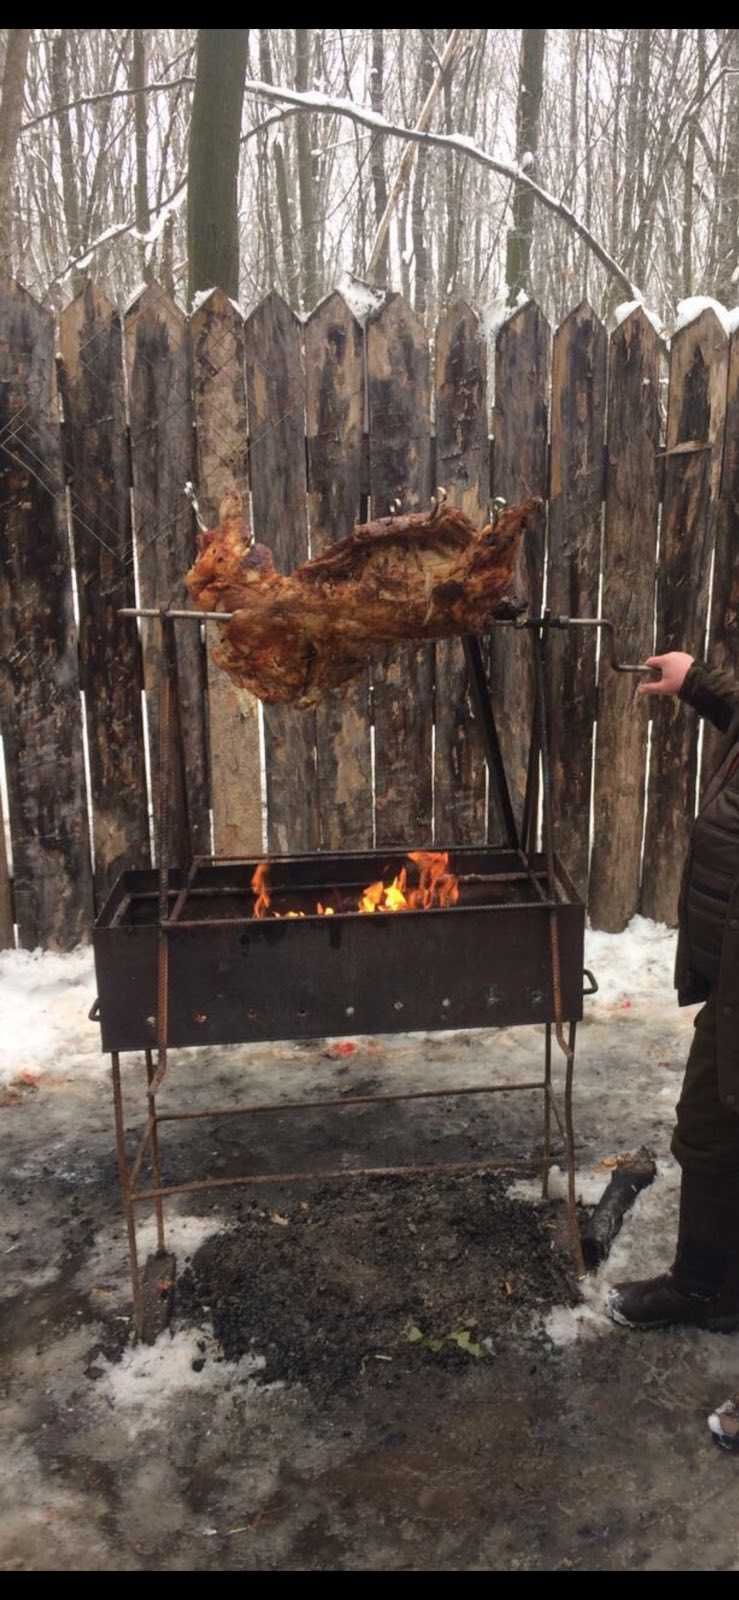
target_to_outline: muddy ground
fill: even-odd
[[[4,1096],[1,1227],[0,1568],[7,1571],[739,1570],[739,1459],[717,1451],[706,1430],[705,1414],[739,1382],[739,1339],[690,1333],[630,1334],[607,1323],[601,1311],[607,1280],[666,1266],[674,1227],[677,1179],[668,1157],[669,1129],[692,1017],[593,1006],[580,1033],[577,1106],[582,1199],[593,1201],[617,1152],[650,1143],[659,1157],[659,1178],[637,1204],[605,1268],[577,1300],[555,1208],[537,1205],[535,1183],[493,1176],[440,1180],[342,1180],[182,1196],[171,1204],[170,1238],[179,1263],[175,1322],[154,1346],[131,1348],[125,1234],[118,1208],[108,1070],[90,1056],[85,1070],[51,1072],[35,1085],[19,1081]],[[186,1125],[167,1131],[164,1162],[171,1181],[201,1175],[437,1160],[535,1161],[542,1145],[536,1097],[505,1095]],[[325,1046],[184,1054],[174,1063],[164,1096],[193,1110],[209,1101],[291,1099],[346,1090],[365,1093],[529,1077],[540,1057],[542,1038],[534,1029],[363,1042],[351,1061],[332,1059]],[[138,1125],[142,1068],[134,1057],[124,1059],[130,1126]],[[154,1244],[153,1220],[143,1212],[142,1251]]]

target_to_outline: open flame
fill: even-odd
[[[361,892],[356,908],[361,914],[370,915],[380,912],[396,912],[448,907],[458,903],[460,892],[458,878],[449,868],[449,852],[409,852],[408,861],[412,863],[418,877],[418,885],[408,886],[409,869],[404,865],[389,886],[380,881],[371,884]],[[283,913],[272,910],[268,862],[261,862],[256,867],[251,880],[251,887],[255,897],[252,915],[257,919],[268,917],[291,919],[304,918],[307,912],[291,909]],[[320,916],[334,916],[335,909],[318,901],[314,912]]]

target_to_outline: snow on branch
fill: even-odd
[[[90,265],[95,254],[102,248],[127,235],[144,244],[146,248],[145,255],[146,265],[150,262],[154,247],[161,235],[168,218],[178,210],[185,198],[188,180],[184,177],[172,193],[162,202],[147,232],[143,232],[137,228],[134,218],[111,226],[89,243],[79,255],[69,260],[63,269],[51,280],[49,287],[63,281],[74,271],[84,271]]]
[[[465,155],[485,167],[529,190],[541,205],[567,223],[589,248],[610,276],[616,280],[630,301],[642,297],[624,270],[577,215],[560,200],[536,183],[522,167],[494,156],[475,143],[471,137],[461,134],[446,134],[410,128],[390,121],[380,114],[345,98],[314,91],[304,92],[247,78],[244,87],[245,93],[276,104],[287,105],[317,113],[344,117],[384,135]]]

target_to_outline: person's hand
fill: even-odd
[[[674,695],[678,694],[694,661],[692,656],[684,652],[674,651],[665,654],[647,658],[646,665],[661,672],[661,676],[658,680],[641,682],[637,691],[639,695]]]

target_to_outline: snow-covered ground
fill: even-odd
[[[736,1490],[707,1434],[706,1417],[737,1385],[737,1340],[686,1331],[639,1336],[613,1326],[603,1313],[607,1283],[665,1269],[674,1247],[678,1175],[669,1155],[670,1133],[694,1012],[677,1008],[672,986],[675,934],[637,918],[622,936],[588,933],[585,960],[600,982],[579,1029],[576,1080],[579,1194],[592,1203],[608,1183],[615,1156],[646,1142],[657,1156],[658,1177],[634,1205],[603,1269],[586,1282],[580,1307],[556,1307],[532,1327],[537,1355],[501,1352],[459,1375],[421,1368],[412,1380],[393,1383],[393,1365],[379,1367],[361,1389],[316,1405],[308,1386],[261,1383],[261,1351],[238,1364],[221,1361],[210,1329],[177,1327],[150,1347],[104,1348],[111,1329],[127,1331],[130,1315],[126,1244],[117,1195],[108,1062],[87,1016],[96,988],[91,950],[60,956],[12,952],[0,956],[0,1104],[5,1133],[0,1230],[2,1344],[9,1374],[0,1419],[0,1568],[15,1570],[267,1568],[345,1566],[424,1566],[430,1548],[443,1566],[520,1567],[536,1534],[541,1566],[739,1570],[735,1522],[714,1515],[716,1493]],[[531,1080],[541,1063],[541,1028],[361,1039],[344,1055],[326,1043],[175,1052],[162,1098],[188,1105],[289,1100]],[[166,1130],[165,1162],[176,1176],[253,1159],[257,1170],[308,1163],[348,1166],[475,1155],[528,1154],[542,1133],[538,1097],[501,1094],[479,1103],[474,1096],[295,1119],[242,1118],[221,1138],[207,1121]],[[168,1243],[181,1269],[205,1238],[240,1219],[223,1189],[210,1196],[181,1195],[167,1206]],[[142,1123],[142,1063],[123,1058],[128,1128]],[[154,1219],[142,1215],[139,1240],[142,1259],[155,1247]],[[538,1204],[538,1184],[518,1179],[511,1192]],[[471,1553],[453,1543],[468,1528]],[[405,1544],[417,1518],[420,1544]],[[553,1172],[551,1192],[562,1191],[562,1174]]]
[[[107,1064],[100,1053],[98,1028],[87,1019],[96,990],[92,949],[87,945],[68,955],[17,951],[0,953],[0,1086],[51,1078],[72,1079],[103,1074]],[[595,1018],[614,1017],[675,1020],[675,997],[672,985],[675,950],[675,932],[637,916],[623,934],[611,935],[589,930],[586,936],[586,964],[594,970],[600,986],[598,998],[587,1002],[588,1014]]]
[[[647,1142],[658,1158],[658,1179],[638,1200],[604,1268],[586,1281],[584,1306],[551,1314],[548,1332],[557,1344],[610,1331],[602,1313],[608,1281],[666,1267],[672,1254],[679,1175],[669,1155],[670,1132],[694,1011],[678,1010],[673,987],[675,932],[636,916],[624,934],[587,931],[586,962],[598,978],[599,993],[587,1001],[578,1041],[575,1112],[579,1154],[578,1195],[586,1203],[595,1203],[607,1185],[616,1155]],[[351,1092],[352,1085],[377,1093],[490,1082],[491,1065],[496,1082],[513,1084],[539,1074],[542,1029],[528,1028],[355,1039],[347,1056],[318,1040],[314,1046],[290,1044],[172,1053],[167,1094],[184,1095],[189,1109],[219,1101],[269,1102]],[[36,1126],[36,1153],[20,1174],[33,1181],[39,1162],[81,1165],[66,1149],[82,1104],[106,1127],[110,1124],[108,1059],[101,1054],[98,1028],[87,1019],[96,990],[93,954],[88,946],[68,955],[14,951],[0,955],[0,1095],[7,1110],[22,1105]],[[503,1097],[489,1113],[502,1150],[525,1148],[536,1135],[539,1114],[526,1096]],[[186,1206],[172,1210],[173,1246],[186,1255],[203,1237],[203,1217],[189,1214]],[[475,1101],[447,1105],[444,1135],[465,1138]],[[103,1275],[112,1244],[104,1227],[89,1262],[92,1277]],[[511,1193],[536,1204],[540,1192],[538,1182],[524,1178],[513,1183]],[[349,1164],[350,1129],[346,1146],[332,1152],[332,1163]],[[549,1192],[564,1193],[564,1176],[555,1168]],[[35,1286],[46,1269],[39,1261],[30,1272]],[[224,1222],[220,1205],[205,1232]],[[484,1131],[475,1147],[488,1148],[491,1133]],[[418,1138],[430,1131],[419,1112]],[[152,1244],[143,1225],[142,1249]],[[137,1121],[142,1107],[128,1107]],[[555,1050],[555,1082],[561,1059]],[[126,1058],[134,1075],[137,1058]],[[123,1271],[120,1293],[128,1294]]]

